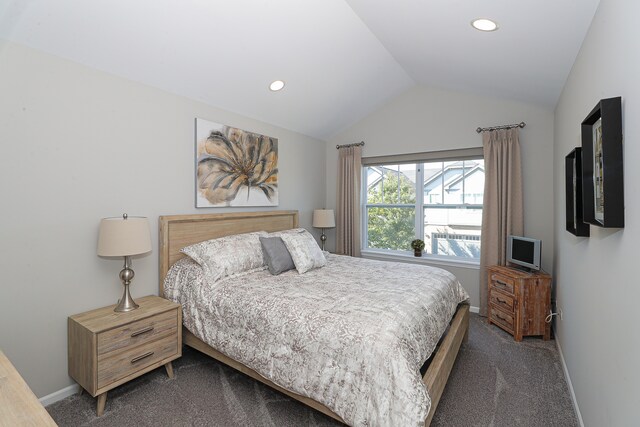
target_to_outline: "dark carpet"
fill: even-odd
[[[98,418],[95,414],[96,400],[87,394],[71,396],[46,408],[59,426],[335,426],[339,423],[186,346],[182,358],[174,362],[175,380],[169,380],[164,369],[158,369],[109,392],[104,416]],[[514,342],[512,337],[494,326],[489,326],[484,318],[472,314],[469,341],[463,345],[433,420],[433,426],[576,426],[577,422],[555,343],[537,338],[527,338],[521,343]]]

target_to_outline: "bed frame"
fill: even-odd
[[[164,279],[171,265],[184,256],[179,250],[185,246],[211,239],[230,235],[262,230],[272,232],[298,227],[298,211],[266,211],[264,212],[248,212],[213,214],[160,216],[159,221],[159,243],[160,247],[159,278],[159,295],[163,297],[163,285]],[[424,426],[429,426],[438,404],[461,344],[468,337],[469,309],[468,304],[460,304],[445,335],[433,355],[428,368],[423,377],[431,398],[431,407]],[[275,384],[248,367],[228,357],[194,336],[191,332],[183,328],[183,342],[187,345],[311,407],[343,423],[342,418],[322,404],[310,398],[296,394]]]

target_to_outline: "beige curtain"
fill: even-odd
[[[339,148],[337,193],[336,234],[336,253],[359,257],[361,244],[360,239],[360,203],[362,164],[361,166],[362,146],[352,146]]]
[[[520,148],[519,143],[519,128],[483,132],[483,145],[485,168],[485,179],[481,245],[480,272],[480,314],[487,316],[488,280],[486,267],[493,265],[504,265],[506,261],[506,240],[508,235],[522,235],[524,227],[523,222],[523,204]]]

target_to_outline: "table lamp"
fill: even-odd
[[[105,218],[100,221],[97,255],[107,257],[124,257],[124,267],[121,271],[119,276],[124,286],[123,296],[113,311],[120,312],[128,312],[139,307],[132,298],[129,292],[129,286],[134,276],[134,272],[131,267],[131,256],[147,253],[152,250],[150,232],[148,221],[146,217],[128,217],[127,213],[120,217]]]
[[[312,226],[315,228],[321,228],[322,232],[320,238],[322,246],[321,247],[324,252],[325,249],[325,243],[327,238],[323,231],[327,228],[331,228],[335,227],[335,222],[334,211],[331,209],[316,209],[313,213],[313,217]]]

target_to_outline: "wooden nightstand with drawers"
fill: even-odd
[[[174,378],[171,362],[182,355],[182,314],[180,305],[156,296],[147,296],[136,301],[139,305],[138,309],[127,312],[114,312],[114,305],[68,317],[68,364],[69,374],[85,390],[94,397],[98,396],[97,405],[97,415],[101,416],[104,410],[108,391],[154,369],[164,365],[169,377]]]
[[[552,277],[545,272],[527,272],[506,266],[492,266],[487,268],[488,274],[488,314],[487,319],[490,324],[494,324],[514,336],[515,341],[521,341],[524,336],[543,336],[544,340],[550,340],[550,323],[545,323],[545,318],[549,315],[551,306],[551,285]]]

